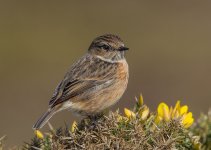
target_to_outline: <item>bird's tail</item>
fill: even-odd
[[[32,128],[36,130],[42,128],[48,121],[56,112],[52,109],[49,109],[47,112],[42,115],[34,125]]]

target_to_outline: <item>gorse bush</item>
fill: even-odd
[[[28,148],[29,149],[39,148],[44,149],[106,149],[169,149],[175,147],[179,148],[180,147],[191,148],[192,143],[191,139],[186,132],[177,121],[170,121],[169,123],[163,124],[163,128],[156,128],[152,129],[154,126],[152,121],[146,122],[145,124],[141,124],[139,120],[135,119],[131,120],[124,120],[118,121],[118,112],[110,113],[108,117],[104,116],[94,122],[88,119],[87,120],[83,120],[76,130],[72,133],[68,130],[68,126],[63,129],[59,129],[54,133],[52,133],[45,138],[41,140],[36,140],[39,138],[35,138],[31,144]]]
[[[194,119],[191,112],[188,112],[188,106],[186,105],[182,106],[178,100],[173,108],[162,102],[158,105],[157,112],[151,112],[148,106],[145,105],[142,96],[137,100],[133,109],[125,108],[123,116],[117,109],[117,111],[108,113],[108,115],[101,115],[85,118],[78,123],[74,122],[71,126],[66,125],[62,128],[54,129],[49,122],[49,132],[44,134],[38,130],[35,131],[35,137],[29,142],[24,144],[23,149],[30,150],[63,150],[67,149],[74,150],[93,150],[97,149],[108,150],[119,150],[117,149],[126,150],[187,150],[207,150],[211,149],[211,110],[207,115],[203,114],[194,124]],[[3,142],[4,136],[0,140],[0,150],[3,149]]]
[[[24,145],[25,149],[31,150],[44,149],[42,150],[60,149],[58,150],[67,149],[77,150],[80,149],[92,150],[99,149],[104,149],[108,150],[113,149],[127,149],[139,150],[144,149],[153,150],[182,149],[197,149],[195,150],[204,149],[210,149],[211,117],[211,112],[207,115],[202,115],[196,123],[191,127],[194,121],[194,119],[191,112],[188,112],[188,105],[181,106],[179,100],[173,108],[164,103],[160,103],[157,109],[157,112],[150,112],[149,108],[144,104],[142,95],[140,98],[135,100],[137,101],[133,110],[126,108],[124,110],[124,115],[120,115],[119,111],[111,112],[107,115],[96,116],[83,119],[80,123],[74,122],[71,127],[67,126],[55,130],[49,123],[50,131],[44,135],[39,131],[35,131],[36,136],[32,139],[31,143]]]
[[[209,110],[208,114],[201,114],[201,115],[195,124],[191,127],[190,131],[193,136],[196,135],[197,135],[196,140],[199,140],[201,144],[201,149],[206,150],[211,150],[211,110]]]

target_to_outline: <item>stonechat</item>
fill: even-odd
[[[100,113],[104,110],[115,104],[121,97],[125,91],[128,83],[129,71],[127,62],[125,58],[125,51],[130,50],[124,44],[120,37],[116,35],[110,34],[105,34],[94,39],[89,48],[87,53],[82,57],[74,64],[72,66],[66,74],[63,79],[56,88],[54,93],[49,103],[49,107],[46,113],[43,114],[33,127],[33,129],[37,129],[42,128],[53,115],[60,111],[68,109],[72,111],[80,114],[86,116],[91,116],[96,115]]]

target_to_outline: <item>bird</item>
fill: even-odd
[[[93,116],[101,113],[105,110],[109,108],[117,102],[118,102],[124,93],[127,87],[129,75],[129,69],[128,64],[125,57],[125,52],[130,49],[125,46],[121,38],[114,34],[104,34],[94,39],[88,49],[84,56],[83,56],[70,67],[63,79],[58,85],[55,90],[53,95],[49,102],[49,105],[47,110],[37,121],[32,128],[35,130],[42,128],[49,120],[52,116],[61,111],[65,110],[69,110],[78,114],[82,116]]]

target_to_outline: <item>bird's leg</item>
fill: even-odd
[[[89,115],[88,118],[90,120],[90,124],[94,129],[98,123],[99,120],[103,117],[104,113],[97,113],[99,114]]]
[[[96,114],[92,115],[89,115],[88,118],[92,121],[96,121],[103,117],[104,113],[104,112]]]

